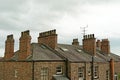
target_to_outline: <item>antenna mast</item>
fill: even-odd
[[[88,24],[86,27],[80,27],[82,30],[83,37],[86,33],[86,28],[88,28]]]

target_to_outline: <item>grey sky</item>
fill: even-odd
[[[20,32],[28,29],[31,31],[32,41],[33,42],[37,42],[37,39],[39,32],[48,31],[46,30],[56,29],[58,34],[58,42],[60,43],[64,43],[71,44],[73,38],[79,38],[80,43],[83,43],[81,42],[82,34],[81,36],[82,31],[80,28],[80,27],[84,27],[88,24],[87,33],[94,33],[97,39],[108,38],[111,42],[111,52],[113,52],[119,55],[120,55],[120,41],[119,43],[120,37],[120,31],[119,33],[120,27],[120,0],[0,0],[0,34],[1,32],[0,41],[0,51],[1,51],[0,55],[3,56],[4,50],[4,48],[6,37],[9,34],[14,34],[15,42],[15,50],[17,50],[19,45],[19,42]]]

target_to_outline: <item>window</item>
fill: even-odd
[[[88,72],[88,76],[92,75],[91,74],[91,67],[89,67]]]
[[[110,76],[109,75],[109,70],[107,70],[106,73],[106,80],[109,80]]]
[[[118,76],[116,72],[114,75],[114,80],[118,80]]]
[[[78,70],[78,77],[80,78],[84,78],[84,67],[79,67]]]
[[[48,80],[48,68],[44,67],[45,68],[41,68],[41,80]]]
[[[94,71],[94,78],[98,78],[98,66],[95,66]]]
[[[56,67],[56,74],[62,74],[62,66],[60,65]]]
[[[19,72],[15,69],[14,73],[14,77],[17,78],[17,73]]]

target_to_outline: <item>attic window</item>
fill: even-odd
[[[63,51],[68,51],[68,49],[61,47],[63,48],[59,48]]]

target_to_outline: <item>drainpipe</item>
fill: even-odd
[[[94,80],[94,56],[92,56],[92,60],[91,67],[91,80]]]
[[[68,73],[68,65],[69,67],[68,63],[68,59],[66,59],[65,63],[66,61],[66,77],[69,78]]]
[[[34,80],[34,61],[32,61],[32,80]]]
[[[111,80],[114,80],[114,60],[112,59],[110,59],[110,70]]]

